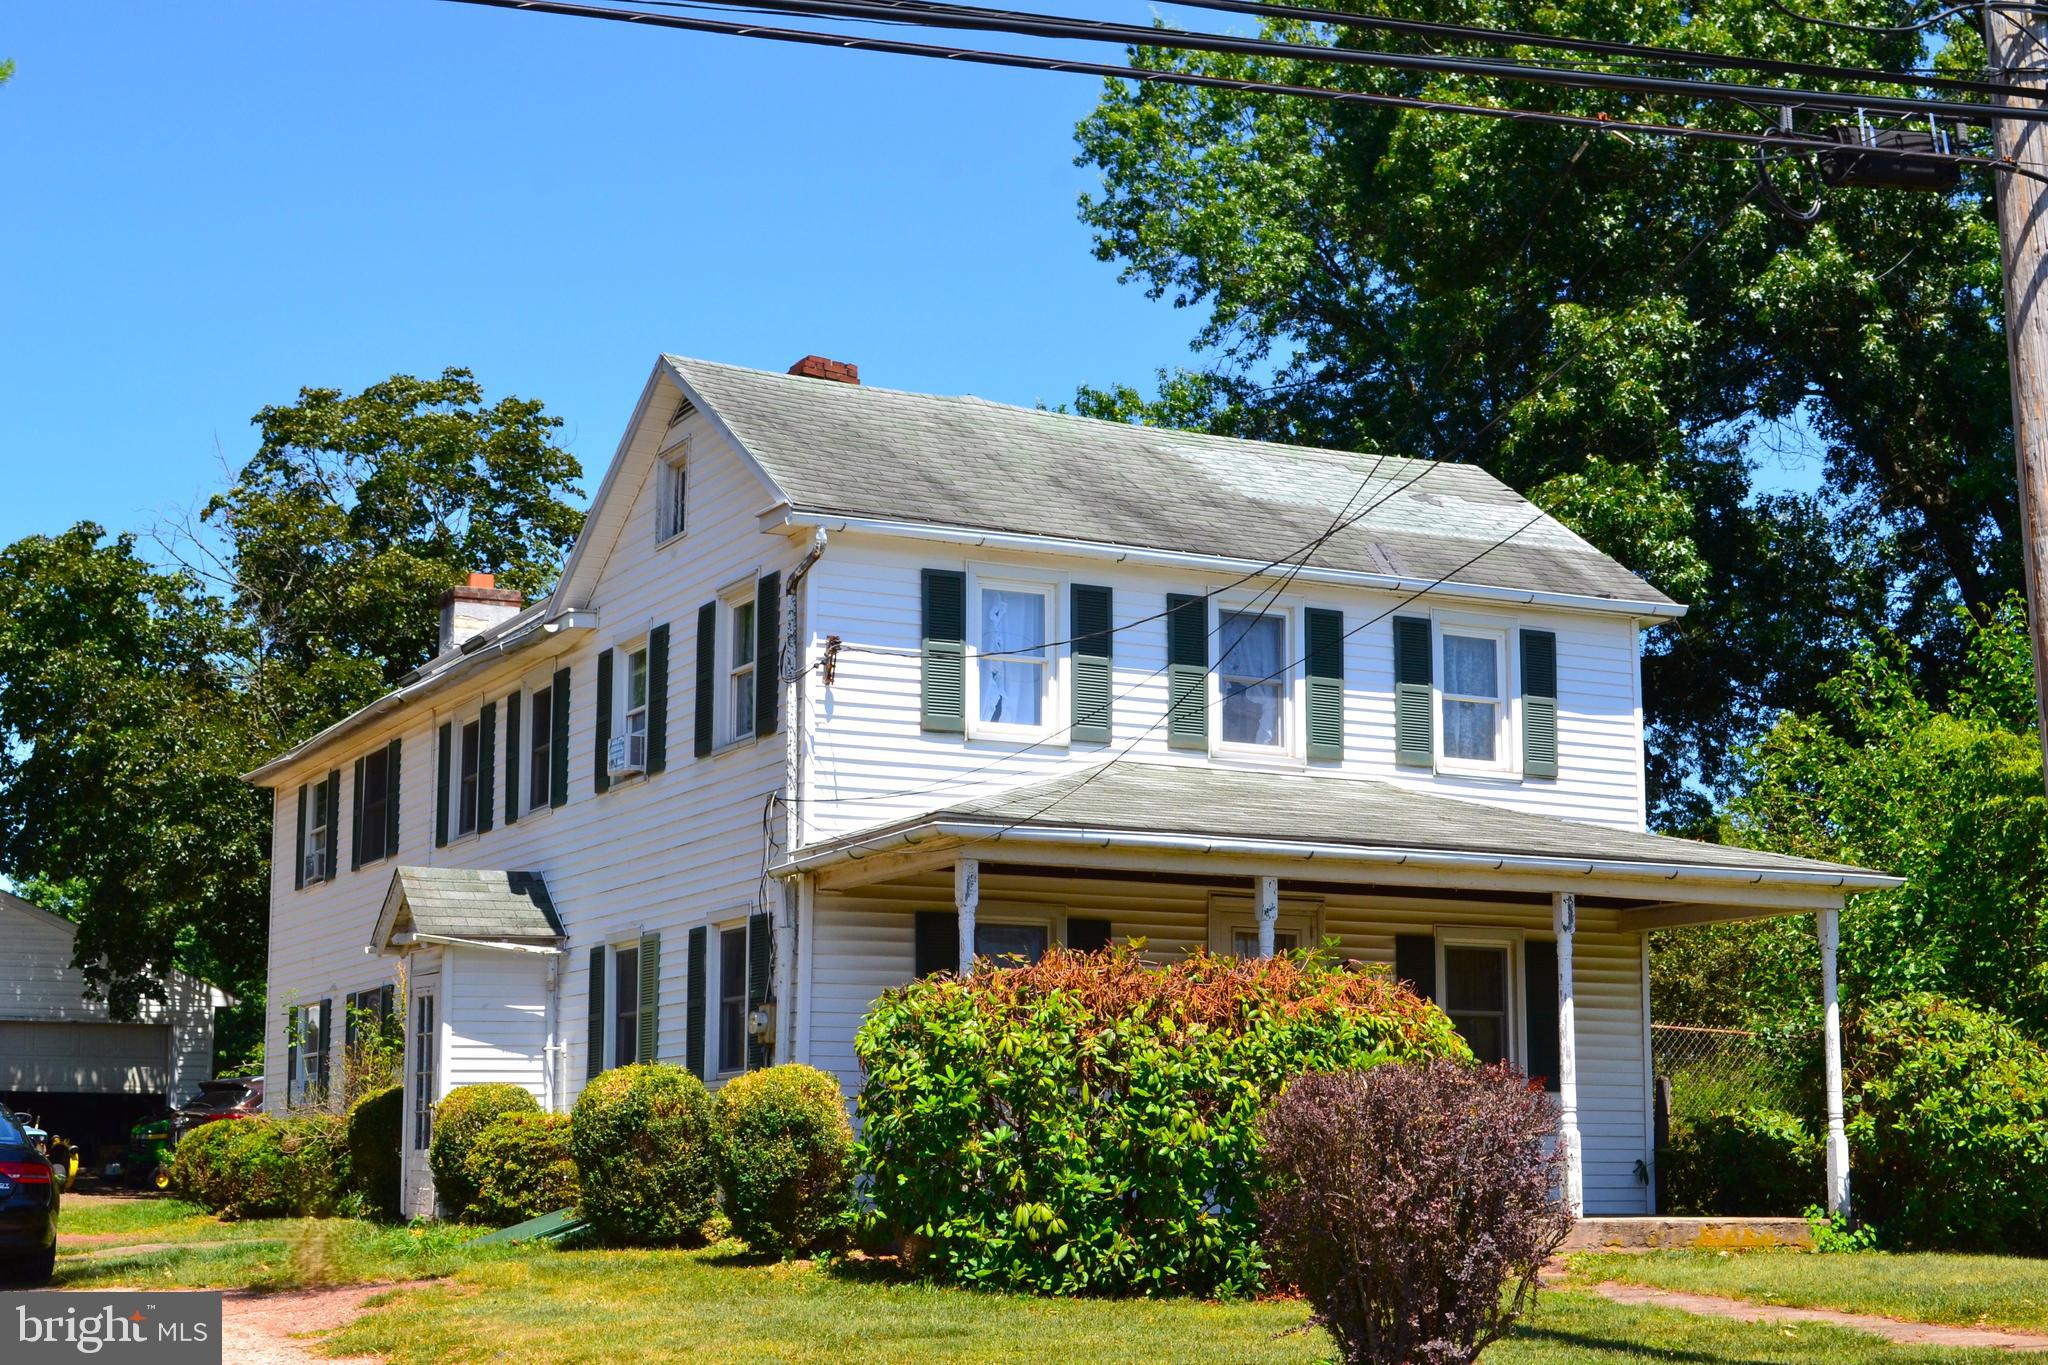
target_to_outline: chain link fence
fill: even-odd
[[[1819,1035],[1763,1032],[1676,1024],[1651,1025],[1653,1074],[1669,1085],[1670,1119],[1677,1124],[1731,1111],[1767,1108],[1796,1111],[1798,1107],[1797,1078],[1811,1051],[1815,1057],[1820,1044]]]

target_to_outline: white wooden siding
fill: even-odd
[[[1614,911],[1582,908],[1574,949],[1577,996],[1580,1122],[1583,1136],[1587,1211],[1597,1215],[1646,1214],[1650,1192],[1636,1172],[1650,1158],[1646,1116],[1641,938],[1618,931]],[[910,980],[914,970],[914,910],[952,908],[951,878],[939,873],[852,892],[820,894],[815,915],[811,1063],[836,1074],[849,1098],[857,1093],[862,1079],[853,1039],[869,1006],[883,991]],[[1032,906],[1110,919],[1116,940],[1145,937],[1147,958],[1161,962],[1208,943],[1210,890],[1198,886],[989,875],[982,882],[982,905]],[[1391,965],[1397,933],[1431,934],[1437,926],[1500,927],[1546,939],[1551,928],[1548,908],[1436,899],[1422,893],[1398,899],[1375,895],[1313,895],[1321,904],[1319,933],[1336,936],[1346,957]],[[1283,900],[1295,897],[1282,882]]]
[[[1486,611],[1458,604],[1457,617],[1507,630],[1510,698],[1519,697],[1518,626],[1552,630],[1558,636],[1559,776],[1554,780],[1436,774],[1395,763],[1391,616],[1448,608],[1427,598],[1408,604],[1393,594],[1322,587],[1288,589],[1277,600],[1297,612],[1289,659],[1300,659],[1299,607],[1342,610],[1349,638],[1345,642],[1345,757],[1341,764],[1307,760],[1224,758],[1167,747],[1164,619],[1165,595],[1220,590],[1228,578],[1052,556],[990,551],[964,555],[955,547],[840,532],[809,576],[808,665],[816,663],[828,635],[843,642],[829,688],[818,669],[806,676],[810,749],[805,775],[805,843],[1121,757],[1153,762],[1209,763],[1377,778],[1505,807],[1629,828],[1642,828],[1642,782],[1634,625],[1609,616],[1531,609]],[[1114,590],[1114,736],[1109,745],[1069,743],[1064,701],[1054,719],[1061,730],[1036,745],[924,732],[919,709],[922,568],[980,569],[1055,582],[1061,623],[1053,638],[1066,637],[1066,587],[1073,582],[1105,584]],[[1300,731],[1298,675],[1288,723]]]
[[[536,954],[481,950],[448,949],[447,958],[459,959],[452,973],[444,966],[444,980],[454,984],[446,996],[443,1071],[455,1084],[508,1083],[523,1087],[544,1103],[549,1096],[544,1071],[547,1039],[546,958]]]

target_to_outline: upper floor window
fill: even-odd
[[[305,836],[301,852],[303,882],[309,884],[327,879],[332,873],[332,850],[337,784],[324,781],[303,788],[301,798],[306,804]]]
[[[686,445],[680,445],[663,456],[658,463],[656,528],[658,541],[665,541],[684,534],[687,528],[687,462]]]
[[[757,606],[755,601],[747,600],[733,604],[730,612],[729,689],[732,739],[751,737],[756,729]]]
[[[1287,720],[1288,664],[1286,618],[1283,614],[1225,610],[1219,614],[1217,676],[1221,702],[1221,740],[1222,744],[1284,749],[1288,742]]]
[[[1053,678],[1051,642],[1056,619],[1054,594],[1051,586],[982,580],[977,586],[975,610],[972,615],[976,730],[984,732],[1005,730],[1040,731],[1046,726],[1050,715]]]
[[[476,832],[478,825],[480,768],[481,764],[481,722],[473,720],[462,727],[460,741],[460,754],[455,797],[457,835],[466,835]]]
[[[646,645],[627,651],[624,682],[623,733],[630,737],[638,736],[644,740],[648,726],[649,686],[649,652]]]
[[[359,860],[364,863],[377,861],[396,852],[396,840],[390,836],[388,812],[395,794],[398,776],[391,747],[382,746],[364,756],[360,763],[360,785],[356,836]]]
[[[1441,672],[1440,700],[1441,720],[1441,759],[1449,766],[1496,768],[1503,766],[1507,749],[1505,732],[1506,698],[1505,638],[1502,632],[1447,624],[1440,632]]]
[[[527,808],[535,812],[549,807],[551,797],[553,724],[553,688],[548,686],[535,689],[530,695],[530,713],[532,718],[528,746]]]

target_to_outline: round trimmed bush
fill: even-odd
[[[394,1218],[398,1212],[401,1183],[404,1087],[394,1085],[365,1094],[351,1108],[346,1122],[352,1186],[379,1216]]]
[[[210,1209],[226,1218],[330,1216],[347,1193],[349,1177],[346,1122],[336,1115],[309,1115],[280,1119],[264,1116],[215,1121],[180,1140],[179,1153],[197,1139],[182,1177],[173,1169],[174,1188],[181,1184]],[[223,1132],[200,1139],[200,1135],[216,1128]]]
[[[743,1074],[726,1083],[715,1097],[720,1180],[724,1210],[735,1234],[757,1252],[780,1256],[804,1254],[838,1244],[850,1225],[853,1136],[836,1078],[808,1066],[785,1064]]]
[[[463,1212],[465,1220],[502,1227],[575,1206],[578,1196],[577,1173],[570,1150],[571,1119],[566,1115],[543,1113],[509,1113],[491,1122],[478,1134],[470,1149],[464,1172],[478,1193]]]
[[[538,1101],[523,1087],[508,1083],[487,1083],[455,1087],[435,1106],[428,1157],[439,1204],[448,1215],[461,1218],[479,1194],[465,1167],[477,1136],[492,1122],[510,1113],[541,1113]]]
[[[1929,994],[1916,994],[1868,1007],[1854,1019],[1847,1040],[1851,1074],[1852,1208],[1858,1220],[1877,1224],[1887,1242],[1913,1247],[1956,1247],[1979,1251],[2048,1252],[2048,1051],[1998,1015]]]
[[[195,1202],[217,1212],[221,1206],[228,1147],[236,1137],[235,1128],[253,1119],[224,1119],[214,1121],[193,1129],[182,1136],[173,1150],[169,1168],[169,1190],[177,1197]]]
[[[645,1245],[674,1245],[695,1241],[712,1210],[718,1186],[712,1099],[702,1082],[684,1068],[655,1062],[612,1069],[589,1080],[572,1111],[571,1149],[579,1180],[579,1207],[601,1236],[612,1242]]]
[[[1129,945],[1087,954],[1053,950],[1035,965],[922,980],[885,994],[872,1008],[855,1041],[864,1068],[859,1159],[876,1210],[927,1254],[933,1269],[963,1283],[1048,1292],[1247,1292],[1259,1287],[1268,1265],[1257,1240],[1258,1116],[1289,1082],[1307,1072],[1361,1069],[1385,1062],[1472,1057],[1445,1015],[1373,967],[1339,964],[1318,956],[1243,960],[1198,954],[1161,968],[1148,968]]]

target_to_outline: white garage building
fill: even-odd
[[[93,1145],[119,1140],[137,1117],[190,1098],[211,1071],[215,1009],[230,1002],[224,992],[184,973],[173,973],[165,1002],[147,1001],[133,1023],[113,1020],[104,1001],[87,999],[83,972],[73,965],[74,924],[0,890],[0,1103],[38,1116],[53,1130]]]

